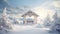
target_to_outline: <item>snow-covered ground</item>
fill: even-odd
[[[8,34],[57,34],[55,33],[51,33],[47,32],[51,29],[47,28],[36,28],[32,25],[15,25],[14,24],[13,29],[12,31],[7,33]]]

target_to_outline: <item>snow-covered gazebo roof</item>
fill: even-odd
[[[30,10],[29,11],[23,14],[22,13],[22,17],[26,16],[27,15],[31,16],[32,15],[39,17],[38,16],[35,12],[34,12]]]

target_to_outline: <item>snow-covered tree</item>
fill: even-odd
[[[56,31],[60,32],[60,17],[58,17],[57,12],[53,15],[53,19],[54,19],[52,23],[53,23],[52,27],[51,28],[52,31]]]
[[[51,25],[51,21],[49,15],[50,14],[48,14],[44,21],[44,25],[45,27],[49,27]]]
[[[6,14],[6,7],[5,9],[4,7],[3,12],[0,18],[0,30],[3,30],[7,32],[9,29],[12,29],[12,24],[10,23]]]

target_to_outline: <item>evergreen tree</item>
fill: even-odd
[[[56,31],[60,32],[60,18],[58,17],[57,12],[53,15],[53,19],[54,19],[52,23],[53,23],[52,28],[51,27],[52,31]]]
[[[51,23],[51,21],[49,15],[50,14],[48,14],[44,21],[44,25],[45,27],[49,27]]]
[[[3,30],[7,32],[9,29],[12,29],[12,26],[8,19],[6,12],[6,7],[5,9],[4,7],[3,12],[0,18],[0,30]]]

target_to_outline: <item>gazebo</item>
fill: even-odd
[[[37,24],[37,19],[38,15],[32,11],[30,9],[29,11],[23,14],[22,17],[24,18],[23,23],[24,24]]]

